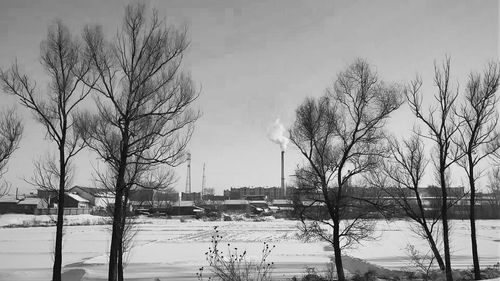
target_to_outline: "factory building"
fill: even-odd
[[[264,196],[264,200],[284,199],[285,195],[283,189],[279,187],[243,187],[233,188],[228,190],[224,190],[224,196],[232,200],[246,199],[250,197],[257,196]]]

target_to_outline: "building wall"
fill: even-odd
[[[84,189],[79,187],[80,186],[76,186],[71,189],[70,188],[70,192],[75,193],[81,197],[87,200],[89,200],[89,202],[91,205],[95,205],[95,196]]]
[[[285,198],[283,191],[280,187],[242,187],[238,188],[233,188],[224,191],[224,196],[229,198],[233,200],[240,199],[244,199],[248,196],[262,195],[266,196],[267,200],[281,199]]]
[[[114,198],[102,197],[96,197],[94,202],[95,202],[94,206],[98,208],[105,208],[110,204],[114,204]]]
[[[13,213],[17,213],[21,212],[18,207],[17,204],[17,202],[0,202],[0,214]]]
[[[182,192],[181,197],[183,202],[184,201],[201,201],[201,193],[199,192],[194,192],[188,193]]]

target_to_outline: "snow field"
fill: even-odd
[[[140,218],[136,227],[137,233],[134,239],[133,247],[127,258],[128,264],[126,271],[129,277],[148,280],[152,277],[160,277],[185,276],[186,280],[195,280],[195,275],[199,267],[206,266],[205,253],[210,245],[214,226],[218,226],[219,235],[223,236],[220,249],[226,253],[228,242],[233,251],[235,246],[240,251],[247,250],[247,257],[252,260],[259,260],[264,241],[275,247],[267,261],[276,263],[276,274],[304,272],[307,264],[318,268],[330,261],[330,256],[334,254],[326,243],[319,241],[305,243],[298,238],[297,222],[279,219],[262,222],[240,221],[224,221],[208,222],[193,220],[186,221],[145,218]],[[52,264],[52,252],[55,227],[42,227],[0,228],[0,280],[47,280]],[[87,271],[83,280],[100,280],[106,278],[110,229],[110,225],[98,225],[78,226],[74,225],[65,227],[63,263],[67,268],[81,268]],[[344,253],[379,265],[395,269],[404,269],[410,265],[405,248],[409,244],[414,244],[421,252],[427,249],[426,242],[412,233],[409,222],[399,220],[390,222],[378,221],[376,228],[377,240],[366,242],[353,249],[348,250]],[[500,260],[500,220],[482,220],[477,222],[478,234],[478,245],[482,266],[491,266]],[[452,221],[452,265],[456,268],[466,268],[471,267],[469,230],[467,221]],[[98,222],[98,218],[86,215],[67,219],[75,223],[80,220]],[[22,218],[0,216],[0,225],[13,224],[5,222],[22,221]]]

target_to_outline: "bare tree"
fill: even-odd
[[[422,108],[422,94],[419,92],[423,81],[418,77],[410,83],[406,90],[406,95],[410,108],[415,115],[424,125],[428,130],[427,134],[422,133],[421,136],[432,141],[435,145],[432,160],[436,170],[436,175],[441,192],[441,207],[440,214],[442,222],[442,228],[445,259],[446,277],[448,281],[453,281],[450,255],[448,210],[450,206],[449,198],[449,177],[448,179],[449,168],[460,159],[460,154],[457,149],[453,149],[453,138],[457,135],[460,125],[454,113],[456,102],[458,95],[458,90],[453,90],[450,81],[450,59],[447,57],[440,68],[435,62],[434,67],[434,82],[437,88],[437,93],[434,95],[437,105],[430,108],[426,116]]]
[[[152,191],[151,202],[150,200],[151,206],[163,207],[167,207],[168,203],[169,195],[176,192],[174,186],[177,181],[175,175],[171,172],[167,172],[163,171],[165,172],[161,172],[156,176],[151,178],[142,185],[143,189]]]
[[[354,177],[369,172],[378,166],[380,156],[387,152],[384,143],[385,137],[383,130],[385,122],[393,111],[399,108],[402,102],[398,86],[382,83],[365,60],[358,59],[344,71],[339,73],[332,89],[328,89],[326,95],[317,100],[307,99],[296,111],[296,120],[290,132],[291,140],[307,160],[307,165],[299,170],[297,174],[298,182],[312,190],[316,190],[319,195],[316,200],[325,205],[331,221],[326,219],[303,226],[305,230],[331,243],[334,249],[335,263],[339,280],[345,280],[342,262],[342,249],[369,237],[374,225],[364,220],[366,212],[360,212],[352,219],[346,220],[349,211],[358,206],[363,196],[356,196],[350,184]],[[331,233],[326,232],[321,223],[330,229]]]
[[[498,63],[489,63],[482,76],[476,73],[471,73],[467,85],[465,95],[465,102],[456,113],[463,124],[459,129],[456,142],[459,149],[465,156],[458,163],[466,172],[470,190],[470,207],[469,216],[471,231],[471,239],[474,273],[475,280],[481,279],[478,253],[477,248],[476,228],[475,223],[476,218],[475,211],[476,201],[477,181],[483,173],[479,166],[485,158],[491,156],[500,149],[500,143],[498,139],[500,136],[497,126],[499,118],[497,111],[498,98],[496,96],[496,92],[498,88],[500,79],[500,70]]]
[[[61,280],[62,246],[64,203],[64,192],[66,185],[66,170],[72,159],[81,149],[78,135],[73,132],[73,121],[72,114],[80,103],[89,93],[87,88],[82,86],[80,76],[88,70],[87,65],[81,60],[78,40],[73,39],[67,27],[60,21],[56,21],[48,30],[47,38],[41,42],[41,63],[50,78],[48,88],[44,95],[37,93],[36,84],[30,77],[21,73],[16,62],[8,71],[1,71],[0,78],[5,91],[18,97],[22,105],[32,111],[36,120],[46,129],[47,137],[57,145],[58,153],[58,211],[53,272],[52,280]]]
[[[7,169],[7,164],[12,154],[18,147],[23,131],[23,125],[19,117],[15,113],[13,109],[8,110],[4,111],[0,114],[0,178],[2,178],[5,173]],[[10,190],[10,184],[4,180],[0,185],[0,198],[6,195]]]
[[[390,202],[399,210],[402,210],[406,216],[416,223],[418,227],[413,229],[416,234],[427,241],[433,256],[432,260],[436,260],[441,270],[445,270],[445,265],[438,247],[437,236],[439,233],[439,228],[438,224],[440,216],[426,210],[425,202],[422,197],[426,197],[422,190],[422,181],[429,161],[425,156],[424,146],[420,136],[417,133],[410,138],[400,142],[395,139],[391,139],[391,152],[381,168],[371,173],[369,180],[373,185],[381,188],[388,197]]]
[[[492,213],[498,215],[500,212],[500,167],[496,166],[493,170],[489,172],[488,179],[488,184],[489,196],[488,200],[491,208],[492,209]]]
[[[213,188],[204,188],[202,193],[204,194],[202,195],[215,195],[215,189]]]
[[[45,196],[42,199],[46,202],[49,209],[53,203],[58,203],[59,187],[60,171],[58,158],[49,154],[34,161],[34,171],[32,177],[29,179],[25,179],[25,181],[40,190],[44,191]],[[74,170],[70,162],[65,168],[65,177],[64,181],[66,190],[70,188],[73,182]]]
[[[80,115],[78,125],[88,146],[100,156],[108,165],[115,198],[108,278],[110,280],[123,280],[123,235],[125,227],[127,206],[131,189],[146,182],[150,174],[159,171],[164,166],[176,166],[184,160],[184,151],[189,141],[199,114],[189,109],[198,95],[189,75],[182,73],[180,68],[184,52],[188,46],[186,31],[167,26],[159,17],[157,11],[153,11],[151,18],[147,19],[145,5],[138,4],[126,6],[123,24],[114,41],[110,42],[106,40],[99,26],[86,27],[84,31],[85,48],[86,55],[92,65],[91,75],[86,75],[86,82],[96,94],[95,98],[97,113],[88,112]],[[98,82],[93,84],[94,78]]]

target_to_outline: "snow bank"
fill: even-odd
[[[0,227],[22,227],[45,226],[51,226],[55,225],[57,220],[57,216],[53,215],[38,215],[16,214],[4,214],[0,216]],[[64,225],[94,225],[109,224],[109,218],[105,217],[95,216],[87,214],[80,215],[66,215],[64,218]]]

